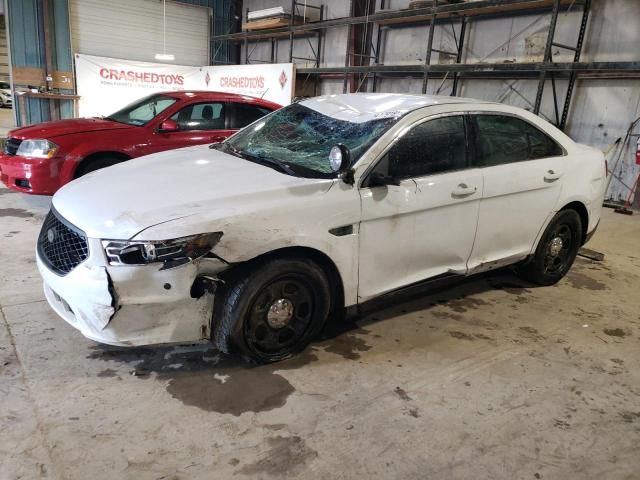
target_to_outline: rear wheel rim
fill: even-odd
[[[561,223],[554,228],[544,248],[544,257],[543,270],[546,275],[556,275],[564,273],[568,268],[572,260],[572,255],[574,240],[574,235],[569,225],[565,223]]]
[[[263,356],[276,357],[288,354],[295,351],[312,327],[315,302],[313,290],[305,280],[297,275],[288,275],[275,279],[260,289],[250,307],[247,319],[244,325],[245,338],[250,349]]]

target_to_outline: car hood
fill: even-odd
[[[82,177],[64,186],[53,198],[53,206],[64,218],[85,232],[88,237],[106,239],[130,239],[149,227],[194,215],[206,214],[208,219],[237,217],[246,214],[258,213],[263,206],[281,202],[283,208],[296,202],[307,192],[316,191],[325,184],[329,188],[332,181],[294,177],[255,163],[202,146],[197,146],[141,157]],[[205,232],[176,232],[176,237],[189,234]]]
[[[34,139],[38,138],[51,139],[59,136],[96,131],[124,129],[139,128],[128,125],[100,118],[81,118],[75,119],[52,121],[16,129],[9,132],[9,136],[22,140],[27,139]]]

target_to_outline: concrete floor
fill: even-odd
[[[360,479],[364,478],[431,479],[639,479],[640,474],[640,215],[626,217],[606,209],[601,228],[590,247],[607,254],[602,264],[580,259],[568,277],[556,287],[534,288],[505,273],[475,278],[459,286],[391,306],[342,329],[334,328],[297,359],[277,365],[253,367],[204,347],[129,349],[104,348],[86,339],[58,318],[45,303],[33,258],[36,235],[50,199],[0,191],[0,432],[0,479],[204,479],[249,478]]]

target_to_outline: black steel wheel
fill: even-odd
[[[224,351],[236,350],[258,363],[267,363],[285,359],[304,349],[325,324],[330,308],[330,288],[325,274],[321,267],[309,260],[300,258],[281,258],[261,262],[252,268],[240,270],[216,294],[216,305],[213,322],[213,341]]]
[[[249,311],[249,315],[244,324],[244,337],[249,347],[257,352],[269,355],[284,350],[288,350],[299,343],[312,326],[312,315],[314,304],[313,292],[307,282],[302,278],[296,275],[287,275],[263,287],[258,294]]]
[[[572,266],[582,242],[582,222],[579,214],[574,210],[562,210],[554,217],[545,231],[532,258],[518,268],[519,275],[534,283],[542,285],[553,285],[563,278]]]

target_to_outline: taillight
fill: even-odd
[[[637,143],[636,158],[636,164],[639,165],[640,165],[640,138]]]

